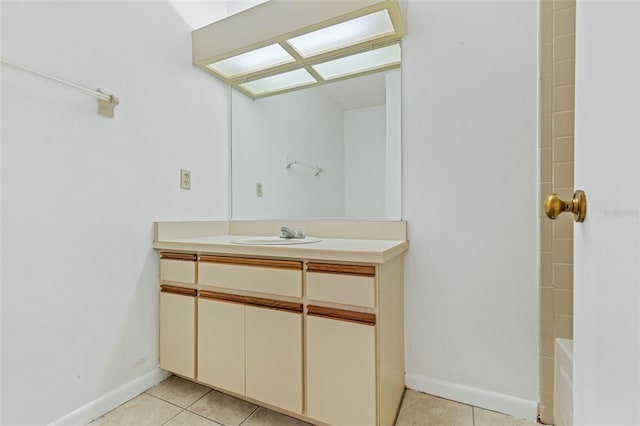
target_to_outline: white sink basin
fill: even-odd
[[[315,243],[321,241],[320,239],[316,238],[309,237],[302,239],[287,238],[273,237],[247,237],[243,238],[240,238],[231,242],[235,244],[256,245],[289,245],[304,244]]]

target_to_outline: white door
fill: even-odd
[[[640,123],[640,0],[615,1],[577,1],[576,19],[575,186],[586,191],[588,206],[586,222],[574,226],[574,420],[576,425],[640,425]]]

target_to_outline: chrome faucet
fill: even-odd
[[[303,239],[306,237],[305,236],[302,230],[297,230],[295,231],[291,228],[286,226],[282,226],[280,229],[281,233],[280,238],[293,239]]]

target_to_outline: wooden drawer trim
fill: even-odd
[[[375,266],[351,265],[322,263],[308,262],[307,265],[307,272],[340,274],[347,275],[353,275],[369,277],[375,277]]]
[[[176,294],[194,297],[197,295],[197,290],[193,289],[175,286],[167,285],[161,285],[161,292],[166,293]]]
[[[206,299],[213,300],[228,302],[232,303],[245,304],[245,296],[216,292],[206,291],[200,290],[198,293],[198,297],[202,299]]]
[[[163,259],[179,260],[190,261],[196,261],[197,259],[197,254],[179,253],[165,252],[161,252],[160,254],[160,258]]]
[[[375,326],[376,322],[376,314],[371,314],[331,308],[323,307],[312,305],[307,305],[307,315],[340,320]]]
[[[267,259],[251,258],[234,257],[210,255],[200,255],[199,260],[200,262],[228,264],[235,265],[247,266],[264,267],[284,269],[302,270],[302,261]]]
[[[199,297],[205,299],[222,301],[226,302],[243,304],[253,306],[279,310],[298,313],[303,313],[303,305],[299,303],[282,301],[270,299],[260,298],[249,296],[244,296],[218,292],[206,291],[199,291],[198,293]]]

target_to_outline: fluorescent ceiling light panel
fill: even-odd
[[[395,33],[388,11],[385,9],[380,11],[331,26],[287,40],[287,42],[303,57],[308,57],[329,51],[342,48],[379,37]]]
[[[247,73],[263,70],[271,67],[293,62],[294,58],[290,55],[278,44],[274,44],[251,51],[238,55],[216,62],[207,65],[207,67],[228,78]]]
[[[312,67],[323,79],[328,80],[358,73],[369,71],[396,64],[400,64],[401,60],[401,49],[399,44],[389,46],[361,53],[314,65]]]
[[[298,69],[296,70],[271,76],[238,85],[242,88],[249,91],[255,95],[259,95],[284,90],[316,83],[318,81],[304,69]]]

